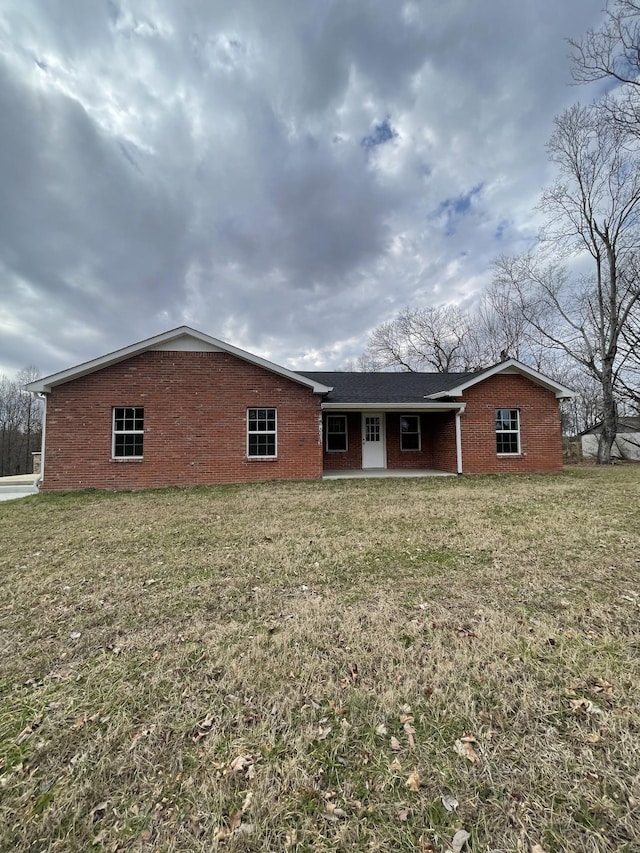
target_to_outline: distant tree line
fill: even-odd
[[[360,369],[384,369],[454,371],[474,370],[512,356],[574,389],[578,395],[564,410],[565,431],[575,433],[602,421],[597,462],[609,463],[619,414],[640,413],[640,2],[616,0],[606,12],[602,28],[588,31],[581,41],[572,41],[572,73],[577,83],[607,80],[608,95],[587,106],[576,104],[558,116],[546,150],[557,171],[556,181],[543,192],[539,207],[546,220],[535,250],[526,255],[496,259],[492,285],[477,308],[467,311],[448,305],[422,309],[410,308],[373,331],[359,365]]]
[[[0,476],[8,476],[32,472],[32,453],[41,450],[42,420],[43,403],[32,394],[23,390],[25,384],[38,378],[38,371],[31,366],[19,372],[14,381],[4,375],[0,376]]]

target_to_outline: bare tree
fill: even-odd
[[[424,309],[406,309],[394,319],[382,324],[371,333],[367,349],[360,360],[361,369],[431,370],[441,372],[477,370],[512,357],[524,361],[537,369],[554,375],[554,360],[548,346],[537,331],[531,326],[505,289],[497,281],[483,296],[478,306],[465,311],[455,306],[441,306]]]
[[[640,301],[634,305],[629,315],[628,321],[621,333],[620,349],[621,353],[621,364],[618,380],[621,399],[627,410],[627,414],[640,413]]]
[[[556,128],[548,146],[549,157],[559,168],[559,180],[544,193],[540,207],[548,220],[539,257],[501,258],[496,265],[496,280],[509,291],[530,325],[541,333],[551,347],[563,352],[579,364],[598,381],[601,392],[603,427],[599,441],[598,462],[608,464],[617,429],[616,399],[623,362],[619,353],[621,337],[629,327],[631,314],[640,299],[640,288],[635,266],[640,238],[640,162],[636,151],[616,126],[611,124],[597,107],[574,106],[556,119]],[[586,277],[571,275],[568,260],[575,262],[576,258],[590,257],[591,274]]]
[[[34,367],[29,367],[19,372],[16,380],[11,380],[4,376],[0,376],[0,476],[31,472],[32,452],[40,449],[40,441],[42,426],[42,406],[39,400],[30,393],[23,390],[22,385],[39,377],[39,373]]]
[[[600,108],[607,113],[609,120],[620,128],[636,137],[640,136],[640,3],[635,0],[615,0],[611,7],[605,10],[604,22],[600,28],[588,30],[581,40],[568,40],[572,48],[572,74],[575,82],[582,83],[606,80],[614,84],[615,88],[612,93],[600,103]]]
[[[409,371],[432,369],[437,372],[464,371],[469,368],[467,343],[471,333],[469,317],[455,306],[440,306],[423,309],[406,309],[393,320],[387,322],[376,328],[369,337],[365,358],[374,363],[377,369],[394,368]]]

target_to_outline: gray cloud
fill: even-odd
[[[0,373],[34,363],[46,374],[184,322],[284,363],[307,367],[337,367],[363,350],[368,331],[404,306],[472,301],[488,281],[491,257],[528,246],[537,231],[532,206],[551,173],[543,152],[555,113],[584,93],[569,88],[564,37],[579,34],[598,20],[601,0],[517,4],[506,0],[488,4],[368,1],[316,3],[246,0],[176,4],[158,0],[49,0],[5,0],[0,15],[0,113],[3,117],[3,144],[0,148]]]

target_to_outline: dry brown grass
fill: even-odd
[[[470,833],[465,851],[637,851],[640,847],[640,722],[638,618],[640,614],[640,467],[568,470],[563,476],[288,483],[122,494],[45,495],[0,505],[0,691],[0,850],[53,851],[445,851],[461,827]],[[459,805],[449,812],[441,798],[454,797]]]

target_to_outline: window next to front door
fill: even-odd
[[[420,451],[421,447],[420,419],[419,415],[402,415],[400,418],[400,447],[401,451]]]
[[[346,415],[327,415],[326,422],[326,450],[329,452],[344,452],[348,450],[347,423],[347,419]]]

